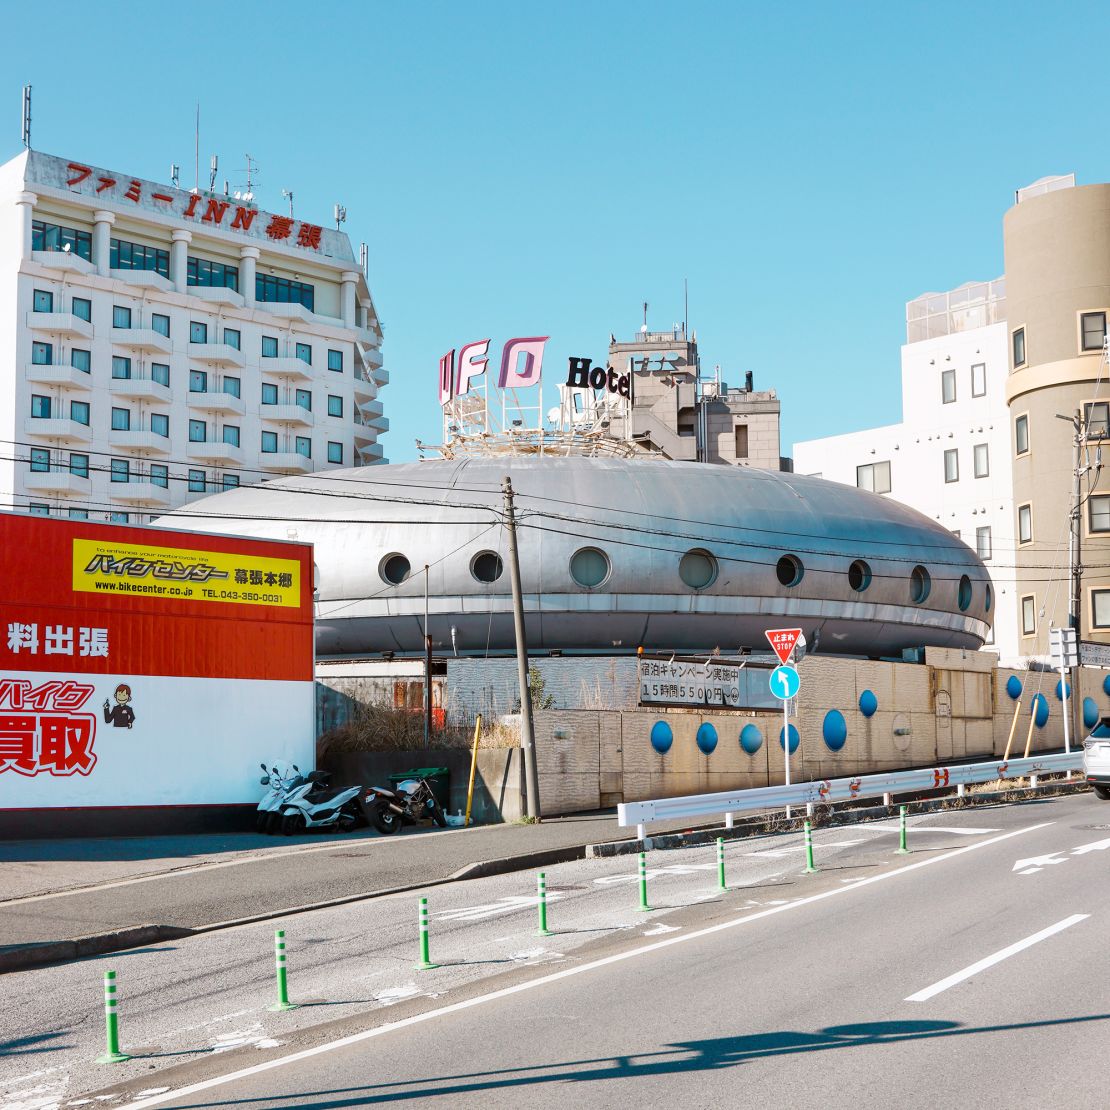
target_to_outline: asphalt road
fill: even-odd
[[[573,862],[548,869],[553,937],[536,938],[533,875],[512,875],[431,890],[433,971],[416,972],[415,898],[406,895],[298,915],[287,922],[291,991],[299,1010],[273,1014],[272,930],[257,924],[106,958],[7,976],[0,1061],[0,1106],[28,1110],[95,1097],[98,1105],[339,1107],[441,1100],[451,1106],[525,1106],[568,1095],[583,1106],[763,1103],[770,1106],[1098,1106],[1106,1102],[1092,1050],[1105,1040],[1110,1012],[1097,985],[1105,977],[1110,808],[1084,794],[1025,805],[942,813],[911,820],[911,856],[898,856],[895,821],[818,831],[816,875],[806,875],[800,837],[791,834],[729,845],[727,892],[717,891],[713,847],[650,854],[650,914],[636,910],[635,857]],[[97,1069],[88,1063],[100,1050],[99,975],[109,965],[119,971],[122,1041],[135,1060]],[[1004,957],[949,985],[944,980],[1002,951]]]

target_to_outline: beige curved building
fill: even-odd
[[[1023,655],[1047,654],[1049,627],[1069,624],[1068,554],[1076,431],[1072,419],[1079,415],[1081,458],[1090,464],[1082,475],[1078,538],[1083,569],[1079,601],[1081,638],[1110,643],[1110,480],[1096,464],[1103,446],[1110,465],[1110,384],[1107,380],[1106,328],[1110,305],[1110,183],[1076,187],[1071,176],[1044,180],[1017,193],[1017,202],[1004,217],[1005,270],[1007,285],[1010,368],[1007,391],[1013,453],[1014,529],[1020,646]]]

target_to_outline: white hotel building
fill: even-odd
[[[381,330],[367,282],[345,233],[272,213],[222,194],[182,190],[29,150],[0,167],[0,424],[0,507],[139,524],[212,491],[259,482],[264,478],[383,462],[379,434],[389,428],[377,393],[389,381],[381,358]]]

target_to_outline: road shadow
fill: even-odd
[[[60,1050],[73,1047],[71,1043],[56,1043],[58,1038],[62,1036],[62,1032],[50,1032],[6,1040],[0,1040],[0,1057],[27,1055]]]

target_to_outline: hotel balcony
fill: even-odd
[[[376,383],[356,375],[353,385],[353,390],[356,403],[363,407],[366,403],[373,402],[377,395],[378,387]]]
[[[108,491],[110,500],[114,502],[122,502],[152,504],[158,506],[168,505],[170,501],[170,492],[167,487],[142,479],[132,479],[126,482],[116,482],[110,483]]]
[[[367,447],[358,449],[364,463],[372,463],[380,461],[384,458],[384,446],[376,442]]]
[[[53,251],[40,250],[32,252],[31,259],[41,265],[64,271],[85,274],[95,273],[96,269],[95,265],[71,251]]]
[[[246,362],[245,358],[240,350],[226,343],[190,343],[188,345],[188,356],[190,361],[243,368]]]
[[[186,453],[188,458],[212,463],[231,464],[241,464],[243,460],[242,448],[220,441],[191,441],[187,443]]]
[[[88,392],[92,390],[93,384],[90,374],[64,364],[36,364],[26,365],[26,376],[28,381],[37,384],[60,387],[66,389]]]
[[[188,406],[195,409],[224,414],[245,415],[245,405],[242,398],[228,392],[216,390],[202,392],[196,391],[190,391],[188,395]]]
[[[282,404],[272,405],[268,404],[261,406],[260,413],[263,420],[295,424],[310,427],[314,426],[314,416],[312,411],[296,404]]]
[[[241,294],[226,286],[188,286],[188,296],[197,298],[217,305],[221,304],[239,307],[244,307],[245,299]]]
[[[109,271],[110,277],[125,284],[138,288],[154,289],[161,291],[174,291],[174,286],[171,281],[154,270],[123,268],[116,268]]]
[[[311,459],[295,452],[263,452],[260,457],[259,466],[261,470],[293,474],[302,474],[312,472],[313,464]]]
[[[79,496],[88,494],[90,490],[90,482],[88,478],[65,470],[51,470],[47,471],[30,471],[24,474],[24,485],[30,491],[46,494]]]
[[[62,418],[37,418],[33,417],[26,420],[24,426],[25,433],[30,436],[50,438],[71,443],[88,443],[92,441],[92,433],[89,426],[70,419]]]
[[[172,351],[172,344],[169,338],[149,328],[126,328],[112,327],[112,344],[122,348],[143,351],[154,351],[169,355]]]
[[[109,446],[115,450],[131,450],[166,454],[170,453],[170,437],[160,435],[148,430],[133,429],[135,430],[112,430],[109,435]]]
[[[167,386],[150,378],[137,377],[123,378],[112,377],[110,381],[110,389],[115,396],[141,400],[165,403],[171,402],[173,397],[172,390]]]
[[[45,332],[54,335],[75,336],[90,340],[95,333],[92,324],[71,313],[59,312],[36,312],[32,311],[27,313],[27,327],[33,331]]]
[[[312,380],[314,376],[311,366],[298,358],[290,356],[280,356],[276,357],[263,357],[260,361],[260,367],[263,374],[283,377],[293,380]]]
[[[355,444],[361,449],[361,445],[369,444],[377,441],[377,431],[373,428],[360,423],[356,423],[353,429],[353,436]]]

